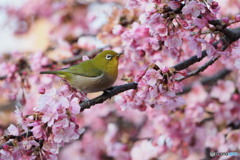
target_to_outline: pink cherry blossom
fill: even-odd
[[[182,40],[176,36],[172,36],[166,39],[168,40],[165,41],[165,45],[170,48],[176,48],[181,46],[182,44]]]
[[[41,87],[40,87],[38,91],[39,91],[40,94],[44,94],[45,92],[45,88]]]
[[[119,35],[123,32],[123,27],[120,25],[116,25],[116,27],[115,25],[112,32],[114,33],[112,34]]]
[[[139,0],[129,0],[128,5],[129,8],[135,8],[141,6],[141,2],[140,4]]]
[[[54,136],[53,141],[57,143],[65,142],[69,142],[71,140],[77,139],[79,136],[75,130],[76,125],[72,122],[69,122],[68,119],[65,118],[65,119],[58,121],[53,125],[53,132]]]
[[[167,84],[163,84],[164,78],[161,74],[160,70],[156,71],[158,70],[152,69],[150,68],[143,74],[141,78],[137,77],[138,83],[139,88],[137,92],[127,92],[130,93],[130,98],[127,93],[124,95],[124,99],[131,99],[136,102],[132,105],[127,102],[126,101],[124,105],[130,106],[134,108],[138,108],[140,110],[145,110],[147,106],[152,107],[164,107],[168,106],[168,110],[173,110],[180,106],[185,104],[185,100],[180,97],[177,97],[175,93],[176,92],[180,92],[181,88],[178,83],[167,82]]]
[[[35,125],[31,131],[33,132],[34,137],[38,139],[43,137],[44,133],[44,132],[41,125],[37,125],[36,127]]]
[[[131,155],[133,160],[147,160],[153,158],[158,157],[158,147],[154,146],[150,141],[145,141],[147,140],[140,142],[135,144],[131,151]]]
[[[236,15],[235,19],[237,22],[240,21],[240,14]]]
[[[13,135],[18,136],[19,135],[19,131],[17,127],[15,125],[11,124],[8,128],[8,132],[12,134]]]
[[[206,7],[202,4],[204,3],[198,3],[198,2],[194,0],[192,1],[191,1],[184,6],[182,11],[184,15],[190,14],[194,17],[198,17],[200,14],[200,13],[205,11],[204,7],[205,8]]]

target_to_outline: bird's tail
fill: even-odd
[[[39,73],[42,74],[53,74],[65,79],[67,79],[71,78],[71,74],[67,72],[59,70],[60,71],[43,71]]]

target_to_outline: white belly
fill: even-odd
[[[117,77],[109,77],[104,74],[100,75],[102,76],[96,77],[86,77],[79,75],[74,75],[69,82],[71,86],[79,91],[82,91],[86,93],[96,92],[104,90],[112,86],[115,81]]]

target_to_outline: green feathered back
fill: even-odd
[[[92,60],[87,60],[89,61],[85,61],[76,65],[74,65],[68,68],[62,70],[60,71],[64,71],[75,75],[79,75],[87,77],[97,77],[101,75],[102,73],[102,71],[96,68],[94,64],[93,65]]]
[[[92,60],[87,60],[89,61],[85,61],[76,65],[70,66],[72,67],[62,69],[57,71],[44,71],[40,73],[43,74],[54,74],[60,77],[64,78],[68,80],[74,75],[79,75],[87,77],[97,77],[101,75],[102,73],[102,71],[96,68],[94,64],[93,65]]]

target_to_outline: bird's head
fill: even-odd
[[[117,53],[114,51],[110,50],[106,50],[100,53],[95,57],[92,59],[95,65],[100,69],[104,71],[105,70],[111,68],[117,68],[118,66],[118,60],[120,56],[121,55],[124,53]]]

